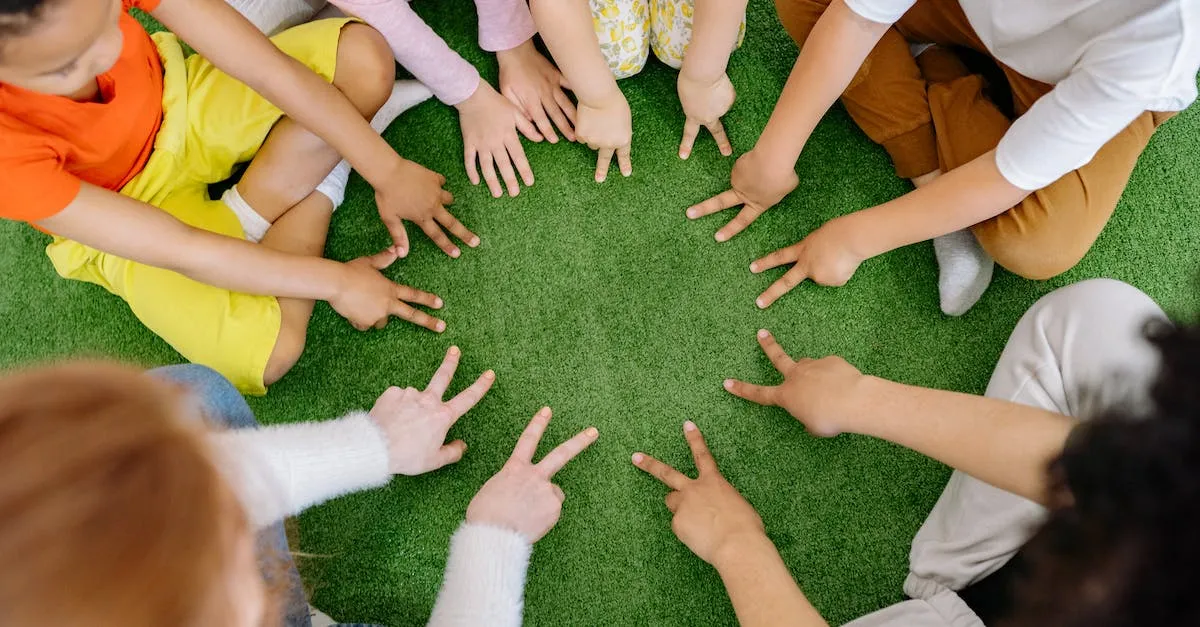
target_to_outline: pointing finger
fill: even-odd
[[[785,294],[807,279],[805,272],[797,265],[792,268],[782,277],[770,286],[756,301],[757,306],[762,309],[767,308]]]
[[[749,225],[765,212],[766,208],[753,204],[747,203],[734,219],[724,227],[718,231],[715,237],[718,242],[724,242],[746,229]]]
[[[777,250],[766,256],[757,260],[751,264],[750,269],[753,273],[759,273],[769,269],[775,268],[783,265],[795,263],[798,258],[798,249],[797,244]]]
[[[456,421],[477,405],[490,389],[495,381],[495,371],[487,370],[473,384],[446,402],[454,421]]]
[[[459,363],[461,353],[457,346],[451,346],[448,350],[442,363],[435,372],[430,381],[425,391],[434,394],[438,399],[442,399],[453,378]]]
[[[590,427],[555,448],[540,462],[535,466],[547,478],[552,477],[568,463],[586,449],[597,440],[599,433],[595,427]]]
[[[635,453],[631,459],[635,466],[651,475],[673,490],[682,490],[691,480],[674,468],[648,455],[641,453]]]
[[[518,440],[511,459],[532,463],[532,459],[552,415],[551,408],[543,407],[533,418],[524,430]]]
[[[624,177],[632,176],[633,170],[631,159],[631,145],[627,145],[617,149],[616,154],[620,171]]]
[[[723,125],[719,119],[707,125],[717,144],[720,152],[724,156],[731,156],[733,153],[733,148]]]
[[[775,406],[775,388],[752,384],[733,379],[727,379],[724,383],[724,388],[730,393],[741,398],[755,403],[760,405],[771,406]]]
[[[611,149],[602,148],[598,150],[597,166],[595,173],[595,178],[596,182],[605,182],[608,174],[615,151]]]
[[[757,334],[758,342],[766,355],[776,369],[781,373],[786,373],[795,363],[776,340],[770,332],[765,329],[761,329]]]
[[[693,206],[687,209],[686,215],[690,219],[694,219],[710,215],[743,204],[741,196],[734,190],[730,189]]]
[[[685,160],[689,158],[700,130],[700,123],[694,119],[689,117],[685,121],[682,139],[679,150],[679,157]]]
[[[392,303],[391,315],[408,321],[438,333],[444,332],[446,326],[445,322],[431,316],[422,311],[417,310],[402,301],[397,300]]]
[[[701,475],[718,472],[716,463],[704,439],[697,426],[692,421],[686,421],[684,427],[685,437],[691,449],[697,469]]]

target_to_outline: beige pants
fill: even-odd
[[[663,63],[676,69],[681,67],[685,52],[691,38],[694,10],[694,0],[590,0],[594,26],[603,53],[615,77],[620,79],[635,75],[645,67],[651,49]],[[745,20],[743,16],[737,43],[739,48],[745,35]]]
[[[1019,322],[1001,356],[987,390],[987,396],[1029,405],[1085,420],[1118,401],[1146,404],[1148,387],[1158,370],[1158,354],[1142,336],[1146,321],[1166,316],[1147,295],[1124,283],[1099,278],[1060,289],[1039,300]],[[849,623],[854,627],[982,627],[982,623],[956,592],[998,570],[1017,552],[1044,518],[1041,506],[956,471],[914,540],[910,554],[910,571],[903,589],[911,599]]]

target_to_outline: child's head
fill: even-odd
[[[123,9],[120,0],[0,0],[0,82],[38,92],[54,95],[70,96],[87,88],[97,76],[109,70],[117,62],[123,46],[123,37],[117,23]]]
[[[203,434],[202,421],[182,390],[122,367],[89,364],[51,368],[0,378],[0,565],[0,624],[13,627],[41,625],[93,625],[98,627],[209,626],[255,627],[264,621],[265,589],[254,552],[254,535],[234,494],[219,475]]]
[[[1028,546],[1031,577],[1019,585],[1020,614],[1011,624],[1023,627],[1111,627],[1200,624],[1200,598],[1193,579],[1200,552],[1200,326],[1155,331],[1153,339],[1163,357],[1161,371],[1153,390],[1154,409],[1147,415],[1118,408],[1080,427],[1052,469],[1057,494],[1047,522]]]

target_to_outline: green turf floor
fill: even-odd
[[[494,391],[451,433],[471,444],[466,459],[453,468],[317,507],[300,517],[304,564],[318,606],[342,619],[398,625],[421,625],[435,600],[449,540],[475,490],[502,465],[524,423],[545,403],[557,410],[545,444],[561,440],[590,424],[600,427],[601,440],[558,476],[567,497],[562,523],[535,549],[527,591],[527,618],[530,625],[725,625],[735,619],[718,577],[671,536],[663,488],[633,468],[627,458],[638,448],[691,470],[680,426],[686,418],[699,422],[727,476],[761,512],[773,541],[814,603],[834,623],[900,600],[909,541],[942,488],[947,469],[889,444],[860,437],[812,439],[782,411],[753,407],[722,392],[723,377],[771,380],[771,368],[756,346],[754,331],[767,326],[797,355],[841,354],[869,373],[917,384],[981,393],[1010,329],[1028,305],[1057,286],[1100,275],[1131,281],[1176,314],[1197,309],[1194,260],[1200,256],[1199,110],[1182,115],[1162,129],[1142,159],[1119,210],[1093,250],[1077,269],[1049,283],[1031,283],[1001,272],[979,306],[961,320],[945,319],[937,309],[935,261],[929,244],[908,247],[865,263],[847,287],[834,290],[805,285],[764,313],[752,301],[779,273],[756,277],[746,270],[751,259],[798,240],[831,217],[885,201],[909,189],[892,174],[887,158],[837,109],[818,127],[798,165],[801,188],[729,244],[713,242],[718,219],[691,223],[683,208],[725,188],[733,160],[720,158],[710,139],[685,163],[675,157],[683,117],[674,92],[675,73],[653,60],[644,73],[621,83],[635,115],[634,177],[592,183],[593,155],[580,145],[537,146],[528,150],[539,183],[515,199],[494,200],[465,180],[455,112],[432,101],[403,116],[386,136],[403,154],[448,175],[457,215],[483,238],[482,246],[453,261],[415,233],[413,254],[390,275],[445,297],[448,331],[441,337],[399,322],[382,331],[359,334],[323,304],[315,312],[308,352],[294,372],[253,405],[266,423],[320,420],[369,405],[387,385],[423,385],[451,343],[464,348],[460,385],[489,367],[499,374]],[[179,357],[138,323],[121,302],[95,287],[58,280],[41,251],[47,239],[24,225],[0,224],[3,334],[0,338],[0,367],[77,355],[105,356],[150,366],[179,362]],[[740,97],[725,123],[739,152],[749,149],[766,121],[796,53],[766,1],[752,1],[746,46],[734,56],[729,70]],[[339,260],[374,252],[388,244],[368,187],[356,177],[332,227],[328,254]],[[474,46],[475,20],[471,2],[421,0],[415,7],[492,81],[496,65]]]

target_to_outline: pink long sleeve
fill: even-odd
[[[478,86],[480,78],[476,69],[448,46],[411,8],[406,0],[330,0],[333,4],[346,13],[360,18],[383,34],[400,64],[431,89],[438,99],[448,105],[456,105],[470,97]],[[496,2],[501,0],[478,0],[482,2]]]
[[[475,0],[478,14],[479,34],[479,45],[485,50],[493,52],[511,49],[529,40],[537,31],[526,0]]]

